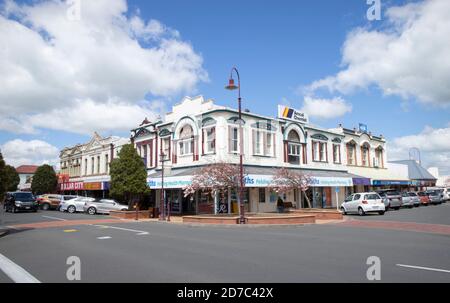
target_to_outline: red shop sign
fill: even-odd
[[[70,182],[66,183],[62,183],[61,186],[61,191],[73,191],[84,190],[84,183],[82,182]]]

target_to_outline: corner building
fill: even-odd
[[[387,163],[385,141],[381,136],[377,137],[364,133],[355,135],[341,127],[334,129],[326,129],[310,124],[306,115],[290,108],[279,106],[277,117],[268,117],[246,111],[242,113],[243,124],[241,136],[237,110],[217,105],[211,100],[206,100],[201,96],[193,98],[186,97],[168,113],[163,121],[150,122],[146,119],[141,125],[131,131],[131,139],[148,170],[148,183],[152,191],[152,203],[159,207],[162,172],[162,163],[160,157],[162,152],[167,155],[164,164],[164,193],[165,201],[170,202],[171,214],[213,214],[217,206],[221,205],[221,211],[227,213],[237,213],[237,192],[230,192],[224,201],[205,192],[199,191],[192,197],[184,198],[183,188],[190,183],[195,172],[202,166],[220,162],[239,164],[240,146],[243,146],[245,184],[244,199],[246,212],[275,212],[278,195],[269,189],[271,181],[278,168],[285,167],[292,170],[301,171],[313,177],[313,183],[307,194],[314,208],[336,208],[338,201],[343,201],[346,195],[356,190],[356,186],[363,186],[357,189],[372,189],[371,175],[377,175],[378,170],[387,170],[384,164]],[[284,201],[291,202],[298,208],[308,207],[303,193],[295,190],[282,196]],[[366,174],[362,175],[355,173],[361,171]],[[359,164],[365,168],[358,170]],[[349,167],[355,169],[349,172]],[[356,162],[357,157],[362,159]]]

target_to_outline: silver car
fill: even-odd
[[[84,208],[85,203],[90,202],[95,200],[94,198],[82,197],[77,197],[77,198],[66,200],[61,201],[59,209],[63,212],[67,211],[67,212],[71,213],[82,212],[84,211],[83,206]]]
[[[386,210],[392,209],[399,210],[402,206],[402,197],[400,193],[398,191],[390,189],[391,190],[380,190],[376,192],[382,197],[382,198],[386,208]]]
[[[415,206],[419,206],[420,204],[420,200],[416,193],[410,192],[403,192],[402,195],[402,206],[405,207],[412,208]]]
[[[88,213],[89,215],[102,214],[109,214],[111,210],[112,211],[126,211],[128,210],[128,206],[117,202],[115,200],[107,199],[99,199],[101,200],[96,199],[96,200],[89,201],[85,203],[83,207],[83,211]]]

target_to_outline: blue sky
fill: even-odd
[[[350,33],[359,28],[366,33],[382,32],[387,34],[396,29],[385,13],[393,6],[403,7],[409,4],[424,4],[420,1],[381,1],[382,21],[368,21],[366,13],[369,8],[365,0],[265,1],[248,0],[237,3],[200,0],[190,1],[175,0],[157,1],[130,0],[125,15],[130,18],[137,14],[144,23],[156,19],[167,29],[178,31],[177,40],[192,46],[192,51],[203,61],[193,74],[197,77],[200,69],[208,75],[206,80],[198,78],[186,89],[176,89],[172,92],[162,94],[149,89],[143,102],[144,95],[136,97],[134,101],[143,103],[158,100],[160,106],[168,108],[186,95],[201,95],[215,100],[218,104],[236,107],[235,95],[224,89],[231,67],[236,65],[241,75],[244,107],[261,114],[275,116],[277,104],[289,104],[296,108],[303,109],[305,94],[314,99],[327,100],[337,98],[353,109],[337,116],[323,118],[312,113],[311,122],[326,127],[336,127],[340,122],[349,127],[354,127],[364,122],[374,134],[384,134],[390,140],[395,141],[393,152],[397,158],[408,156],[409,145],[405,143],[410,136],[418,136],[418,146],[426,133],[430,132],[433,137],[448,136],[449,120],[449,99],[426,98],[410,84],[387,83],[393,81],[391,76],[378,75],[366,83],[349,92],[339,88],[349,84],[346,82],[333,91],[321,88],[307,93],[302,88],[308,87],[314,82],[336,74],[348,68],[342,64],[344,47]],[[89,140],[89,134],[79,134],[55,127],[47,129],[45,123],[38,123],[32,132],[22,131],[18,132],[7,127],[0,129],[0,145],[15,139],[43,141],[59,149],[65,146]],[[435,149],[422,146],[425,158],[429,154],[429,164],[446,168],[445,164],[449,158],[446,148],[437,144]],[[159,46],[157,40],[149,41],[137,36],[137,40],[143,48]],[[114,134],[128,136],[126,129],[99,130],[104,135]],[[400,87],[401,91],[390,95],[385,93],[393,88]],[[408,71],[400,71],[408,78]],[[15,2],[20,5],[31,1]],[[69,116],[64,119],[78,119]],[[401,96],[405,91],[409,96]],[[7,18],[14,19],[11,13]],[[436,134],[440,129],[445,132]],[[423,67],[416,70],[423,72]]]

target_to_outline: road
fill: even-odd
[[[0,239],[0,254],[25,270],[29,275],[42,282],[68,282],[66,274],[69,267],[66,263],[68,257],[75,256],[81,260],[81,282],[174,282],[183,283],[206,282],[220,283],[225,282],[369,282],[366,277],[368,257],[375,256],[381,259],[381,282],[450,282],[450,233],[420,232],[421,223],[450,226],[450,203],[437,206],[388,212],[385,216],[349,217],[351,221],[363,225],[375,220],[389,223],[396,222],[417,222],[418,229],[413,231],[384,228],[364,228],[342,224],[330,224],[295,226],[250,227],[198,226],[151,222],[101,223],[107,216],[89,216],[82,214],[73,215],[57,212],[40,212],[36,214],[0,214],[3,226],[51,221],[92,220],[92,224],[31,229],[12,233]],[[0,271],[0,282],[13,282],[12,278]]]

